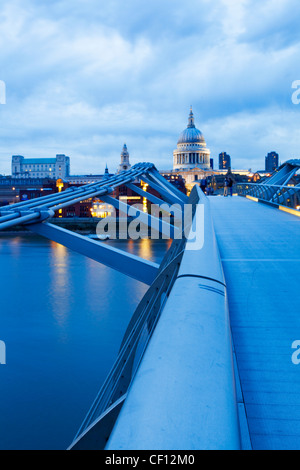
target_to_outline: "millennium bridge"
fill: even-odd
[[[256,184],[237,184],[235,197],[206,197],[197,185],[188,198],[162,177],[152,163],[141,163],[124,172],[97,183],[0,208],[0,230],[23,224],[33,232],[52,240],[148,285],[148,290],[132,316],[113,367],[69,448],[73,450],[202,450],[300,449],[300,371],[292,360],[294,342],[300,338],[299,291],[300,267],[300,187],[290,183],[300,167],[300,160],[291,160],[283,165],[271,177]],[[145,224],[154,224],[163,235],[171,234],[174,240],[160,265],[51,224],[55,211],[95,196],[124,212],[135,211]],[[114,189],[124,184],[156,206],[172,205],[175,218],[180,218],[187,207],[191,208],[192,218],[188,234],[151,214],[140,212],[113,198]],[[146,182],[160,198],[135,185],[137,181]]]

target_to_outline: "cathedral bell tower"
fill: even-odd
[[[129,159],[129,154],[126,143],[124,146],[121,155],[121,163],[118,168],[118,173],[128,170],[132,167],[131,166]]]

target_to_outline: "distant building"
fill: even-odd
[[[105,170],[104,174],[100,174],[80,175],[72,175],[64,179],[64,183],[65,182],[71,185],[77,185],[79,186],[94,183],[100,182],[112,176],[114,176],[113,174],[109,172],[109,171],[107,164]]]
[[[70,174],[70,157],[63,155],[56,155],[56,158],[51,159],[43,158],[34,158],[30,159],[15,154],[12,158],[12,178],[40,178],[38,179],[48,178],[55,179],[68,177]]]
[[[231,170],[231,157],[225,151],[219,155],[219,169],[213,169],[217,165],[211,157],[210,150],[206,147],[206,143],[202,133],[195,126],[193,111],[191,108],[187,128],[182,132],[177,143],[177,148],[173,153],[173,170],[159,172],[172,183],[183,186],[184,185],[188,195],[195,185],[200,185],[201,179],[207,179],[209,185],[217,181],[216,188],[223,185],[225,176],[230,172],[236,182],[249,182],[252,175],[251,170]]]
[[[70,184],[77,185],[82,185],[100,182],[104,179],[105,179],[110,177],[114,175],[110,173],[107,166],[106,167],[105,172],[104,174],[76,175],[72,175],[66,178],[64,180]]]
[[[191,107],[187,128],[180,134],[177,144],[177,148],[173,153],[173,169],[177,171],[186,170],[190,170],[197,168],[209,170],[210,168],[210,150],[206,147],[206,143],[203,134],[195,126],[194,115]]]
[[[184,179],[181,174],[173,172],[163,172],[163,171],[159,173],[174,186],[180,191],[184,194],[186,194],[185,180]]]
[[[52,179],[25,178],[0,177],[0,206],[21,202],[26,200],[31,199],[56,192],[56,181]]]
[[[121,163],[118,168],[118,173],[128,170],[132,167],[131,166],[129,159],[129,154],[126,143],[125,143],[122,151],[121,154]]]
[[[266,172],[268,172],[272,173],[278,168],[279,164],[279,155],[275,152],[270,152],[265,158],[265,168]]]
[[[231,167],[231,157],[225,152],[223,152],[219,154],[219,169],[222,170],[229,170]]]

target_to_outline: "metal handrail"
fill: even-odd
[[[258,198],[260,200],[276,205],[280,205],[291,208],[297,209],[300,204],[300,185],[295,186],[259,184],[251,183],[238,183],[236,186],[237,193],[242,196],[250,196]]]
[[[93,432],[93,422],[97,427],[97,443],[106,442],[114,425],[118,415],[116,414],[114,406],[118,401],[120,397],[126,395],[128,389],[135,375],[135,373],[146,349],[169,294],[172,288],[177,276],[184,250],[186,240],[182,239],[179,244],[176,239],[173,243],[175,247],[171,261],[169,260],[169,251],[162,262],[160,273],[140,303],[135,312],[124,336],[118,356],[108,376],[83,422],[69,450],[93,449],[94,442],[87,438],[87,432]],[[114,412],[109,420],[107,417],[107,410],[111,408]]]
[[[151,340],[128,391],[126,399],[104,450],[138,449],[151,450],[183,449],[187,450],[198,449],[241,449],[240,427],[234,382],[233,358],[229,315],[224,275],[222,269],[208,197],[207,199],[196,185],[192,191],[198,193],[199,201],[196,208],[195,222],[189,235],[177,276]],[[198,224],[204,224],[204,245],[201,244],[201,228]],[[92,444],[98,448],[95,439]],[[193,233],[197,233],[197,238],[193,238]]]
[[[165,256],[160,266],[157,278],[147,292],[137,308],[128,326],[121,344],[119,354],[108,376],[85,418],[70,448],[71,450],[94,449],[96,438],[98,450],[107,440],[123,404],[118,402],[121,396],[125,396],[138,368],[156,325],[177,277],[187,240],[183,233],[181,239],[175,239]],[[198,191],[193,191],[188,201],[192,206],[192,217],[194,217],[200,199]],[[111,410],[110,420],[107,410]],[[88,436],[93,434],[93,440]],[[97,433],[95,433],[95,427],[97,427]]]
[[[258,183],[237,183],[236,186],[248,186],[252,187],[261,188],[269,187],[281,189],[295,189],[299,190],[300,189],[300,185],[293,186],[283,185],[276,185],[264,183],[263,185]]]

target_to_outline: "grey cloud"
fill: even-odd
[[[7,83],[7,105],[0,107],[1,136],[0,153],[0,172],[9,172],[9,159],[12,152],[35,156],[49,156],[57,152],[70,154],[76,172],[85,171],[87,161],[90,172],[106,163],[116,166],[123,143],[127,142],[133,160],[151,160],[163,168],[171,167],[173,150],[179,133],[185,127],[189,105],[193,104],[198,125],[203,131],[215,158],[221,150],[231,151],[239,166],[262,166],[266,150],[281,150],[283,159],[296,151],[295,135],[291,135],[299,118],[300,111],[291,104],[291,82],[300,78],[299,36],[296,20],[299,10],[295,0],[279,0],[275,6],[268,1],[243,0],[238,8],[233,0],[191,0],[184,3],[177,0],[142,2],[136,0],[100,2],[95,0],[74,0],[70,9],[70,1],[3,0],[0,10],[1,79]],[[281,109],[283,131],[278,134],[278,122],[271,119],[274,109]],[[296,13],[292,19],[289,11]]]

